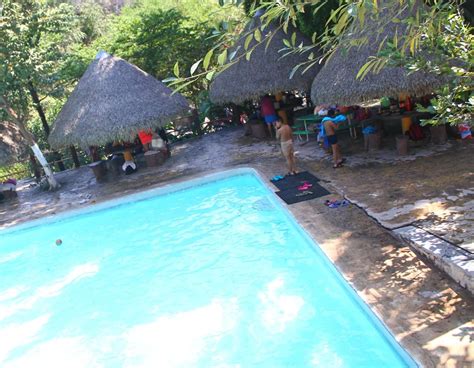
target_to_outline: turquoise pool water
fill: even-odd
[[[178,191],[148,192],[125,199],[126,203],[115,202],[91,208],[85,213],[70,214],[26,227],[0,232],[0,366],[6,367],[295,367],[411,367],[415,364],[345,282],[318,248],[301,229],[264,184],[250,171],[241,170],[177,187]],[[57,239],[63,240],[59,247],[54,243]]]

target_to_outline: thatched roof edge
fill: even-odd
[[[293,54],[282,57],[283,53],[279,52],[284,46],[283,39],[289,39],[294,31],[296,35],[296,44],[303,42],[307,46],[311,43],[296,29],[290,28],[287,34],[275,24],[271,23],[264,29],[262,39],[271,32],[275,32],[267,50],[265,41],[254,49],[249,60],[243,57],[216,76],[210,87],[209,94],[212,102],[221,104],[228,103],[241,103],[247,100],[255,99],[269,93],[273,94],[283,91],[294,90],[309,91],[312,80],[321,67],[316,65],[303,74],[296,72],[290,80],[289,76],[293,68],[300,63],[307,60],[307,55]],[[243,35],[229,51],[229,55],[238,48],[236,58],[245,54],[244,44],[247,33],[261,24],[259,18],[254,18],[246,25]],[[257,44],[254,39],[249,45],[249,50]]]
[[[53,126],[49,139],[50,144],[54,147],[59,147],[77,144],[82,147],[104,144],[116,140],[132,140],[141,129],[153,129],[168,123],[174,118],[186,114],[189,109],[189,103],[181,94],[175,93],[165,85],[144,71],[122,59],[105,54],[91,63],[60,112]]]
[[[336,50],[333,56],[329,59],[315,78],[312,85],[311,95],[312,101],[316,104],[329,104],[352,105],[380,98],[384,96],[396,97],[401,93],[418,96],[432,93],[437,88],[445,83],[446,79],[441,76],[420,71],[409,73],[404,67],[385,67],[377,74],[369,73],[361,80],[355,80],[360,69],[367,61],[370,56],[376,56],[380,42],[384,39],[391,40],[395,33],[402,34],[406,25],[399,23],[390,22],[378,33],[379,22],[390,18],[398,10],[387,6],[382,12],[377,21],[373,19],[366,19],[364,30],[358,30],[359,24],[355,24],[353,29],[347,31],[346,41],[341,41],[347,43],[349,39],[368,37],[368,43],[360,47],[354,46],[344,53],[341,46]],[[411,13],[416,11],[417,7],[404,9],[403,17],[408,17]]]

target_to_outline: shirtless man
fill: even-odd
[[[287,124],[283,123],[281,119],[276,120],[276,138],[280,140],[282,154],[285,157],[288,169],[288,175],[297,175],[294,153],[293,142],[293,135],[291,127]]]
[[[322,122],[324,125],[325,135],[329,144],[331,145],[333,153],[333,157],[334,163],[333,168],[337,168],[341,167],[344,161],[338,142],[336,132],[337,126],[335,122],[336,118],[335,117],[335,111],[332,109],[330,109],[326,118],[323,119]]]

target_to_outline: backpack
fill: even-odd
[[[406,133],[409,137],[411,140],[416,141],[423,140],[424,138],[424,134],[419,124],[414,123],[412,124],[411,124],[409,129]]]

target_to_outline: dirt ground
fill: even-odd
[[[344,195],[360,206],[385,227],[392,229],[410,224],[414,224],[474,254],[474,141],[452,141],[442,146],[428,145],[411,149],[411,155],[404,157],[396,157],[393,138],[387,137],[385,148],[379,151],[369,153],[363,152],[361,140],[354,142],[347,139],[343,141],[342,146],[347,155],[348,163],[343,169],[330,171],[325,160],[310,160],[320,155],[304,154],[305,162],[312,170],[317,172],[332,183]],[[309,143],[316,151],[315,143]]]
[[[474,164],[472,160],[474,145],[453,141],[442,147],[421,147],[413,150],[410,156],[400,158],[395,155],[392,148],[372,153],[363,153],[361,141],[351,142],[348,137],[343,143],[343,150],[347,153],[348,163],[344,168],[333,170],[329,159],[313,140],[303,145],[297,143],[298,163],[302,170],[309,170],[320,178],[322,183],[332,194],[328,196],[288,206],[292,214],[335,264],[344,277],[370,306],[400,342],[423,367],[474,367],[474,298],[446,275],[394,237],[388,229],[413,222],[467,248],[473,238],[473,189]],[[231,128],[206,136],[174,145],[172,157],[161,167],[141,169],[135,174],[104,183],[97,183],[88,167],[57,174],[63,188],[53,193],[43,192],[29,183],[21,183],[18,200],[0,204],[0,227],[7,227],[36,218],[40,218],[73,208],[78,208],[145,189],[188,179],[224,169],[239,167],[253,167],[265,179],[286,172],[277,143],[268,140],[260,141],[244,136],[241,128]],[[332,210],[323,204],[326,199],[341,198],[342,194],[358,204]]]

